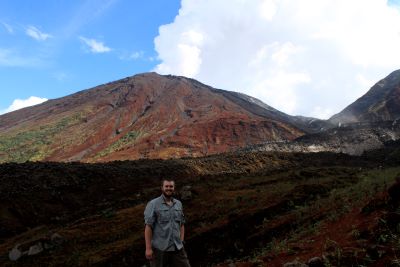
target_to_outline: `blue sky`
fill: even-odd
[[[157,55],[154,49],[154,39],[157,34],[160,25],[172,22],[179,10],[180,2],[176,0],[150,0],[142,1],[120,0],[92,0],[88,1],[78,0],[19,0],[8,1],[0,0],[0,7],[0,110],[7,109],[15,99],[26,99],[32,96],[47,98],[55,98],[63,96],[103,83],[153,69],[157,62]],[[91,41],[104,45],[93,49],[84,41]]]
[[[56,98],[142,72],[155,71],[161,74],[172,74],[190,77],[217,88],[246,93],[288,114],[327,118],[336,113],[363,95],[374,83],[400,67],[400,0],[248,0],[78,0],[0,0],[0,114],[46,99]]]

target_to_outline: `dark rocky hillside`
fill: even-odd
[[[321,132],[304,135],[292,141],[271,142],[267,142],[263,144],[246,147],[243,151],[253,152],[258,151],[300,152],[306,153],[327,151],[337,153],[344,153],[352,155],[360,155],[367,151],[378,149],[384,147],[389,142],[397,140],[400,138],[400,124],[396,121],[384,121],[380,122],[370,122],[343,124],[341,127],[329,128]]]
[[[400,118],[400,70],[392,72],[392,73],[377,83],[363,96],[340,112],[329,119],[329,122],[336,125],[347,123],[360,122],[370,122],[391,120],[391,122]]]
[[[173,177],[177,180],[177,197],[183,200],[187,220],[187,248],[193,266],[234,263],[240,266],[282,266],[282,261],[291,261],[297,258],[304,261],[317,256],[333,264],[337,259],[336,251],[346,251],[347,263],[358,260],[366,266],[387,266],[369,264],[390,261],[393,254],[399,251],[392,240],[378,241],[376,235],[387,233],[370,216],[385,216],[392,208],[383,193],[394,181],[398,174],[400,143],[396,141],[379,150],[374,150],[359,156],[331,153],[271,153],[267,152],[223,154],[196,159],[127,161],[98,164],[66,163],[9,163],[0,165],[0,266],[140,266],[144,265],[143,210],[146,202],[159,194],[159,179],[166,176]],[[340,230],[343,236],[351,236],[364,240],[361,247],[349,246],[349,239],[338,239],[334,236],[339,232],[332,225],[339,225],[353,214],[360,216],[344,224],[350,227]],[[367,263],[368,254],[354,253],[370,246],[378,246],[383,255],[374,257]],[[27,252],[31,249],[38,254],[24,255],[14,262],[9,259],[11,251]],[[375,206],[368,204],[376,198],[380,199]],[[363,206],[369,213],[358,215]]]

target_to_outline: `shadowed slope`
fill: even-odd
[[[332,117],[329,121],[335,124],[343,123],[364,122],[382,121],[391,120],[397,120],[400,116],[400,70],[392,72],[392,73],[374,85],[366,94],[337,114]]]

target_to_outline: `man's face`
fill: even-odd
[[[167,197],[172,197],[174,193],[174,182],[172,181],[165,181],[163,182],[162,191],[163,195]]]

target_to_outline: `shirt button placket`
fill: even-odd
[[[175,244],[174,240],[173,236],[174,238],[174,229],[173,218],[172,209],[173,208],[169,207],[170,219],[169,224],[170,222],[171,231],[170,235],[169,244]]]

